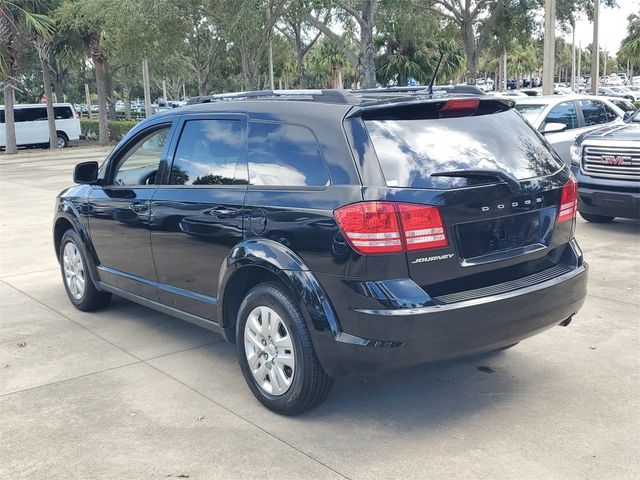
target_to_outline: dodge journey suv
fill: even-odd
[[[75,185],[58,195],[54,223],[54,242],[68,299],[80,310],[89,311],[105,307],[114,294],[216,332],[235,344],[241,369],[251,392],[269,409],[291,415],[312,408],[326,398],[336,376],[366,374],[422,363],[506,348],[555,325],[567,325],[585,301],[588,267],[574,238],[577,187],[569,169],[542,138],[513,108],[511,100],[490,97],[306,90],[284,94],[273,92],[196,98],[191,105],[152,116],[131,130],[101,165],[89,161],[75,166]]]

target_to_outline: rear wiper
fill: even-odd
[[[487,177],[496,178],[504,181],[512,193],[515,194],[519,193],[521,186],[517,179],[513,176],[503,171],[490,169],[467,169],[465,170],[456,170],[441,172],[437,172],[430,175],[433,177]]]

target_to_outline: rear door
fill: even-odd
[[[492,274],[493,278],[487,281],[497,283],[501,278],[497,271],[505,272],[511,267],[529,262],[532,271],[554,263],[561,252],[550,253],[566,245],[572,235],[573,221],[558,223],[558,212],[563,188],[570,178],[569,171],[540,135],[513,110],[504,108],[490,100],[473,111],[463,110],[446,119],[438,115],[441,104],[396,109],[393,113],[373,110],[362,115],[379,161],[386,189],[365,188],[364,199],[437,206],[446,238],[444,246],[437,242],[435,248],[408,251],[406,258],[410,276],[430,294],[445,291],[448,280],[456,279],[456,288],[462,288],[461,278],[466,277],[478,280],[479,276]],[[456,176],[455,171],[498,170],[516,181],[510,185],[498,177],[474,176]],[[441,231],[430,226],[423,231],[427,240]],[[453,171],[450,176],[432,176]]]
[[[222,264],[233,246],[242,241],[243,203],[247,185],[246,144],[246,117],[240,114],[182,115],[177,134],[172,146],[172,165],[151,203],[151,241],[158,278],[160,301],[166,305],[211,320],[215,320],[218,291],[218,277]]]

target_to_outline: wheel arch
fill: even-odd
[[[252,239],[237,245],[225,260],[219,279],[219,290],[218,317],[226,339],[234,343],[238,308],[249,290],[260,283],[268,281],[275,281],[283,285],[295,300],[304,317],[314,342],[319,336],[335,338],[340,332],[339,323],[327,296],[313,274],[306,266],[300,257],[282,244],[266,239]]]

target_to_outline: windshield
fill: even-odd
[[[545,108],[547,106],[543,104],[516,104],[515,108],[518,112],[524,116],[526,120],[533,124]]]
[[[447,177],[431,177],[432,173],[471,169],[487,169],[500,170],[522,179],[547,175],[557,171],[562,165],[550,151],[539,134],[512,110],[499,113],[476,116],[434,119],[386,120],[369,119],[365,121],[388,186],[445,189],[471,185],[479,183],[495,183],[496,179]]]

